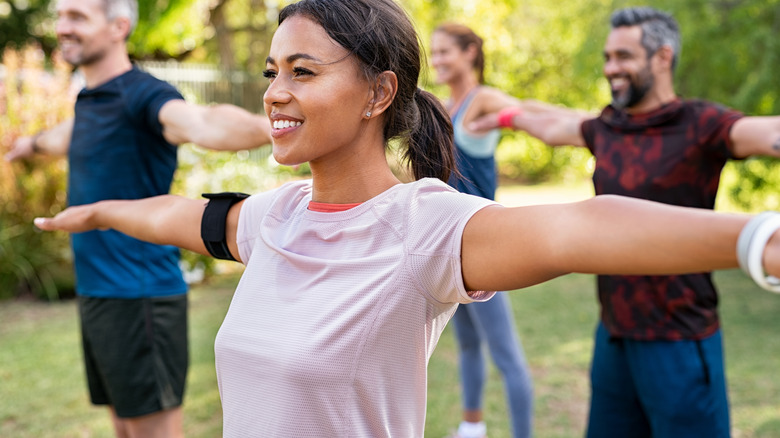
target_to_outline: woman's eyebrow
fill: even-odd
[[[303,53],[298,53],[289,56],[285,59],[287,63],[291,63],[299,59],[305,59],[314,61],[322,64],[322,61],[314,56]],[[274,58],[269,55],[266,59],[266,64],[276,64]]]

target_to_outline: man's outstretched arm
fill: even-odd
[[[730,134],[733,146],[733,152],[736,157],[741,158],[745,158],[755,155],[771,156],[780,158],[780,116],[758,116],[754,117],[745,117],[736,121],[732,127]]]
[[[5,160],[9,161],[13,161],[30,157],[37,153],[61,156],[67,154],[69,147],[74,123],[73,119],[69,119],[50,129],[31,136],[18,137],[11,148],[4,156]]]
[[[167,141],[173,144],[193,143],[208,149],[228,151],[244,150],[258,148],[271,142],[269,119],[263,115],[254,114],[239,107],[227,104],[211,105],[211,106],[188,103],[183,100],[177,99],[170,101],[163,105],[159,113],[159,119],[163,127],[163,133]]]
[[[581,132],[581,126],[584,121],[594,118],[595,115],[584,112],[531,101],[524,105],[513,108],[505,108],[499,112],[483,115],[468,125],[469,130],[477,132],[506,127],[516,130],[522,130],[551,146],[571,145],[576,146],[585,146],[585,142]]]

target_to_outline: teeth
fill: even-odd
[[[611,85],[614,87],[619,87],[625,85],[627,82],[627,80],[623,78],[616,78],[611,81]]]
[[[273,123],[273,128],[276,129],[282,129],[299,126],[303,123],[299,121],[281,120],[274,120]]]

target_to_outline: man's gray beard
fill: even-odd
[[[72,61],[65,59],[70,64],[75,68],[83,66],[88,66],[92,64],[96,63],[101,60],[106,56],[106,50],[84,55],[83,51],[79,59]]]
[[[624,93],[612,94],[613,99],[611,105],[617,109],[622,110],[633,107],[641,101],[652,87],[654,83],[654,78],[650,72],[646,69],[640,72],[638,79],[643,82],[637,86],[633,81],[629,80],[629,87]]]
[[[624,110],[630,100],[633,90],[629,89],[624,93],[618,93],[618,95],[613,94],[613,99],[611,105],[619,110]]]

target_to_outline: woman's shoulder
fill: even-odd
[[[292,210],[305,199],[310,196],[312,187],[311,180],[298,180],[285,183],[278,187],[259,193],[253,195],[248,198],[245,205],[250,206],[251,210],[264,214],[273,208],[275,210]]]
[[[494,203],[486,199],[461,193],[442,181],[435,178],[424,178],[411,183],[405,184],[407,196],[401,201],[410,208],[412,219],[416,216],[421,218],[448,217],[456,216],[469,209]]]
[[[461,194],[444,182],[435,178],[422,178],[414,181],[399,184],[371,201],[373,208],[377,211],[385,211],[406,212],[402,215],[407,218],[417,215],[435,214],[435,208],[432,204],[439,204],[441,209],[447,204],[457,204],[457,197]],[[453,198],[451,202],[446,200]]]
[[[481,85],[475,90],[469,106],[467,119],[473,119],[487,113],[496,111],[496,106],[498,102],[506,102],[512,99],[504,92],[496,88],[486,85]],[[506,105],[498,104],[501,107]]]
[[[507,94],[498,89],[491,86],[485,85],[481,85],[475,92],[474,100],[490,99],[498,97],[503,97]]]
[[[282,195],[285,196],[298,195],[300,196],[311,192],[312,183],[311,179],[299,180],[287,181],[276,187],[268,190],[251,195],[250,198],[255,198],[274,197]]]

